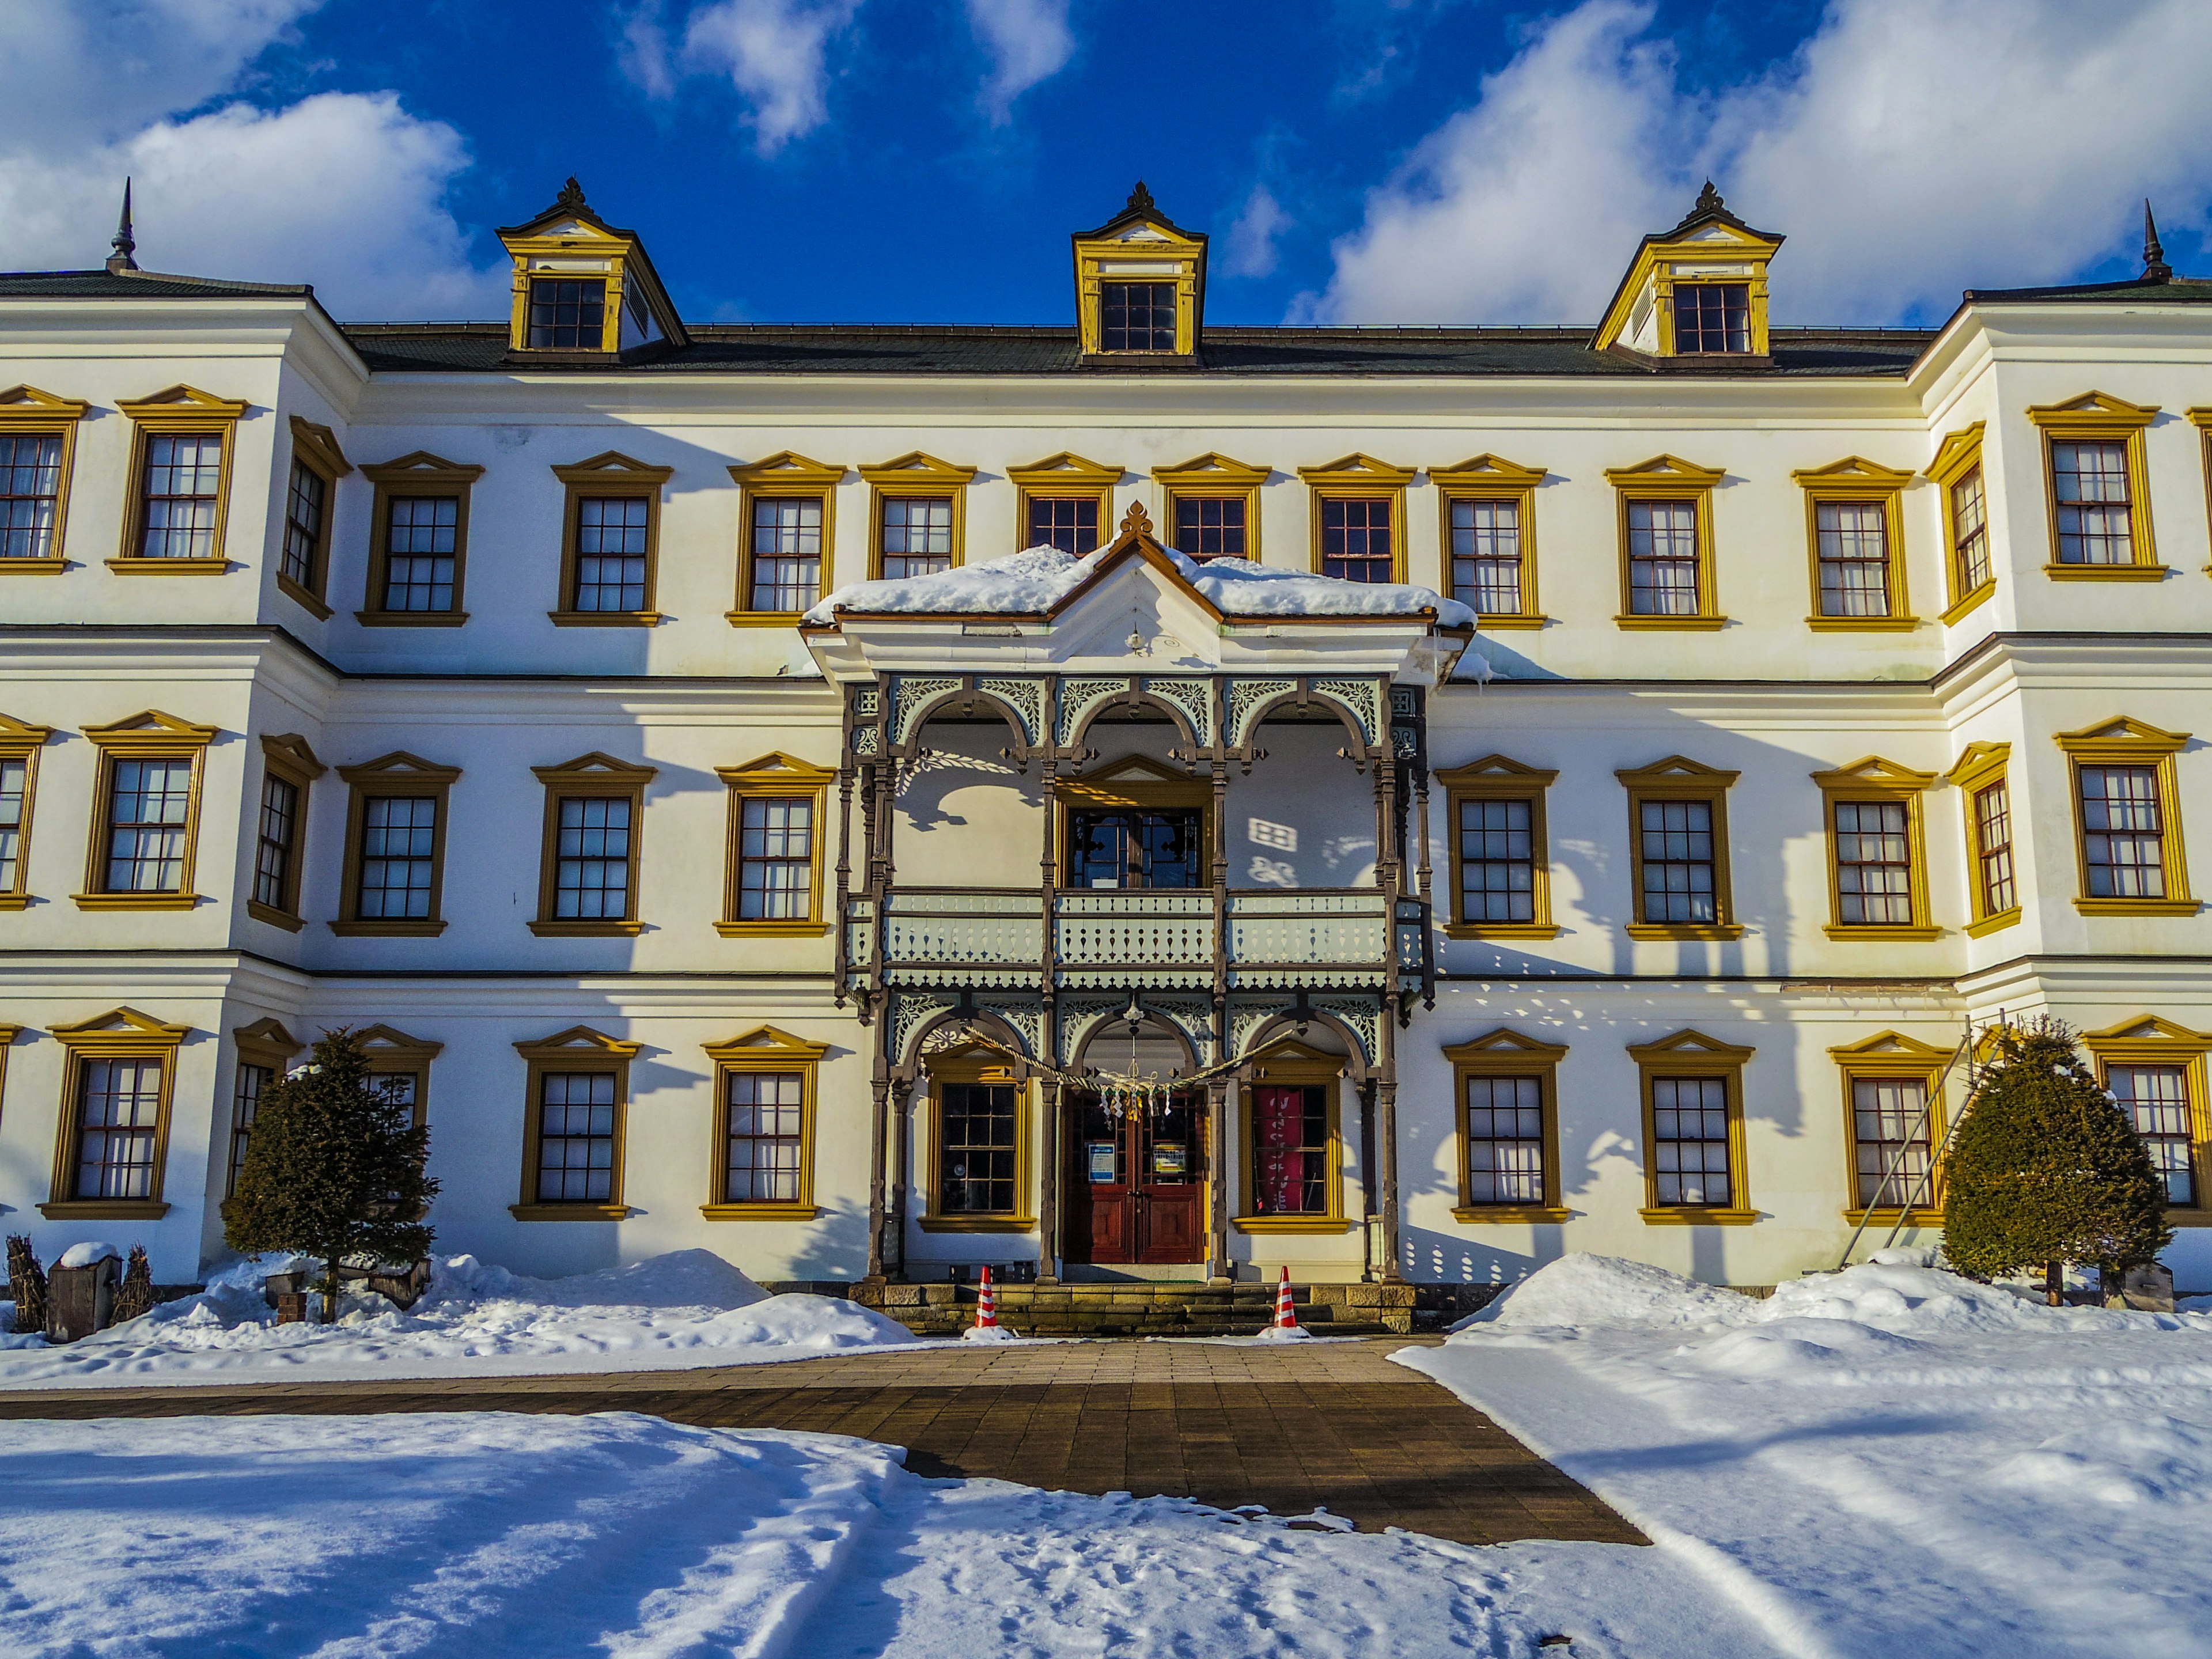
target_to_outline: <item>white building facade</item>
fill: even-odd
[[[552,1274],[703,1245],[763,1280],[928,1279],[987,1261],[1047,1276],[1496,1281],[1575,1249],[1644,1259],[1718,1283],[1770,1284],[1890,1237],[1934,1242],[1941,1200],[1924,1175],[1965,1085],[1952,1060],[1971,1026],[2047,1012],[2075,1025],[2166,1168],[2182,1287],[2212,1288],[2211,924],[2192,896],[2185,845],[2212,821],[2212,285],[2174,277],[1970,295],[1940,330],[1769,329],[1766,294],[1788,259],[1713,197],[1643,245],[1595,329],[1209,327],[1204,246],[1146,197],[1074,243],[1077,322],[1068,328],[686,326],[632,233],[606,224],[574,189],[505,239],[517,268],[506,324],[337,325],[305,290],[108,270],[0,276],[0,1210],[48,1256],[88,1237],[147,1243],[160,1280],[191,1281],[222,1250],[221,1211],[260,1090],[326,1029],[352,1026],[431,1126],[440,1248]]]

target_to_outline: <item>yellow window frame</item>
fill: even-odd
[[[1868,756],[1842,768],[1810,774],[1822,794],[1822,812],[1831,901],[1831,917],[1824,931],[1830,939],[1893,942],[1930,940],[1940,937],[1943,930],[1930,920],[1923,798],[1938,780],[1936,774],[1914,770],[1879,757]],[[1906,807],[1911,921],[1905,924],[1845,923],[1842,917],[1842,896],[1835,807],[1848,803],[1902,804]]]
[[[736,592],[726,620],[732,627],[794,625],[800,612],[757,611],[750,605],[754,582],[753,517],[755,503],[763,500],[815,499],[821,504],[819,594],[824,598],[834,590],[835,508],[837,491],[848,469],[842,464],[823,464],[787,449],[753,463],[730,465],[726,471],[739,488]]]
[[[1750,1203],[1742,1074],[1756,1049],[1728,1044],[1691,1029],[1652,1042],[1628,1046],[1627,1052],[1638,1066],[1644,1131],[1646,1201],[1639,1214],[1646,1224],[1741,1225],[1755,1224],[1759,1214]],[[1724,1080],[1730,1166],[1731,1203],[1726,1206],[1662,1205],[1658,1199],[1655,1081],[1662,1078],[1718,1076]]]
[[[404,750],[397,750],[373,761],[337,769],[350,791],[338,918],[326,924],[334,934],[347,937],[436,937],[448,926],[441,910],[444,866],[450,827],[450,787],[461,775],[461,769],[439,766]],[[372,799],[430,797],[437,803],[434,825],[429,915],[422,918],[363,917],[359,915],[360,879],[367,807]]]
[[[1738,771],[1713,768],[1675,754],[1644,768],[1619,770],[1614,775],[1627,793],[1630,820],[1631,870],[1630,915],[1638,919],[1624,925],[1628,937],[1639,940],[1734,940],[1744,933],[1734,909],[1727,815],[1728,793],[1741,775]],[[1711,806],[1716,923],[1645,922],[1642,918],[1644,849],[1640,806],[1647,800],[1703,800]]]
[[[564,488],[562,556],[556,608],[547,614],[556,627],[653,627],[664,619],[657,607],[658,551],[661,491],[675,469],[648,465],[611,449],[577,464],[550,468]],[[634,499],[647,502],[643,605],[633,611],[585,611],[574,609],[580,571],[580,506],[585,500]]]
[[[2195,915],[2201,906],[2190,896],[2175,757],[2189,741],[2190,733],[2167,732],[2132,717],[2120,716],[2093,726],[2056,734],[2054,740],[2069,758],[2069,811],[2075,835],[2077,887],[2073,906],[2084,915]],[[2082,810],[2079,775],[2084,766],[2148,767],[2154,769],[2161,815],[2161,854],[2166,894],[2163,898],[2092,897],[2088,895],[2087,832]]]
[[[1462,1043],[1445,1046],[1441,1052],[1454,1069],[1454,1140],[1457,1149],[1459,1200],[1452,1213],[1461,1224],[1548,1224],[1566,1221],[1572,1212],[1564,1205],[1556,1071],[1569,1050],[1565,1045],[1547,1043],[1501,1026]],[[1468,1085],[1475,1077],[1534,1078],[1538,1080],[1542,1129],[1543,1193],[1540,1204],[1476,1203],[1472,1197],[1468,1126]]]
[[[835,769],[819,767],[777,750],[740,765],[715,769],[727,790],[725,898],[722,916],[714,925],[721,937],[811,936],[826,933],[830,928],[823,884],[828,827],[825,807],[827,786],[837,777]],[[812,805],[811,863],[809,916],[803,919],[744,919],[739,916],[744,802],[757,799],[807,799]]]
[[[1547,468],[1524,466],[1485,453],[1449,467],[1431,469],[1430,478],[1439,495],[1439,567],[1437,591],[1471,605],[1474,601],[1455,592],[1452,512],[1455,503],[1464,501],[1510,501],[1516,509],[1521,574],[1521,607],[1516,611],[1478,611],[1480,626],[1488,630],[1540,629],[1550,620],[1542,612],[1539,595],[1534,493],[1548,475]]]
[[[82,729],[100,754],[83,885],[72,899],[80,909],[99,911],[146,910],[191,910],[202,901],[196,889],[197,854],[208,749],[220,728],[195,725],[155,708],[109,725]],[[191,766],[179,887],[174,891],[112,892],[106,889],[106,870],[117,763],[125,760],[186,760]]]
[[[218,575],[228,573],[228,520],[238,423],[251,406],[246,400],[225,400],[182,383],[143,399],[118,400],[117,407],[132,422],[133,434],[122,543],[118,556],[106,561],[108,569],[123,575]],[[210,556],[198,558],[142,557],[137,553],[145,525],[147,501],[145,475],[149,442],[159,436],[215,434],[220,441],[219,472]]]
[[[2109,1087],[2109,1072],[2113,1066],[2162,1066],[2180,1067],[2184,1073],[2191,1139],[2191,1172],[2198,1204],[2190,1208],[2169,1207],[2164,1212],[2167,1222],[2178,1227],[2212,1227],[2212,1206],[2205,1203],[2207,1180],[2212,1180],[2212,1091],[2208,1091],[2207,1052],[2212,1052],[2212,1033],[2201,1032],[2160,1016],[2145,1013],[2082,1035],[2081,1042],[2095,1066],[2100,1083]]]
[[[519,1221],[619,1221],[632,1213],[623,1199],[629,1063],[643,1048],[642,1043],[618,1039],[580,1024],[538,1041],[515,1042],[514,1048],[527,1064],[521,1197],[508,1211]],[[542,1083],[549,1073],[611,1074],[615,1079],[609,1194],[606,1201],[542,1201],[537,1197],[543,1127]]]
[[[710,1199],[700,1206],[702,1217],[708,1221],[808,1220],[821,1214],[814,1195],[813,1175],[820,1064],[831,1045],[810,1042],[765,1024],[737,1037],[702,1046],[714,1066],[714,1160],[710,1169]],[[802,1079],[801,1127],[798,1200],[790,1203],[730,1201],[727,1194],[729,1126],[727,1079],[734,1074],[797,1072]]]
[[[1245,505],[1246,551],[1240,556],[1256,563],[1261,558],[1261,491],[1273,473],[1268,466],[1247,464],[1212,451],[1172,466],[1154,468],[1152,476],[1160,492],[1161,541],[1167,546],[1175,547],[1178,521],[1178,504],[1182,499],[1242,499]]]
[[[361,625],[384,627],[457,627],[466,623],[465,583],[472,485],[485,471],[480,465],[452,463],[426,451],[416,451],[385,464],[362,467],[362,476],[374,485],[370,546],[363,605],[355,614]],[[443,611],[390,611],[383,608],[389,560],[389,504],[394,497],[451,498],[457,501],[452,609]]]
[[[1948,602],[1938,620],[1946,625],[1954,625],[1995,593],[1997,580],[1995,532],[1990,512],[1992,497],[1984,458],[1984,422],[1977,422],[1945,435],[1924,471],[1938,489]],[[1969,585],[1961,557],[1957,514],[1957,492],[1969,474],[1980,471],[1984,537],[1990,546],[1990,575],[1985,581]]]
[[[1846,1202],[1843,1218],[1852,1225],[1895,1224],[1901,1219],[1907,1227],[1942,1226],[1942,1169],[1936,1154],[1944,1143],[1948,1112],[1940,1085],[1954,1051],[1928,1044],[1896,1030],[1886,1030],[1850,1044],[1831,1047],[1829,1055],[1838,1065],[1841,1082]],[[1917,1204],[1907,1210],[1905,1201],[1917,1183],[1917,1179],[1893,1179],[1880,1206],[1861,1206],[1857,1195],[1857,1138],[1854,1084],[1858,1079],[1920,1080],[1928,1112],[1924,1133],[1933,1166]]]
[[[304,737],[295,734],[264,735],[259,741],[264,758],[264,787],[249,797],[247,832],[254,854],[248,866],[245,908],[250,916],[289,932],[299,932],[304,926],[301,902],[313,783],[326,772]],[[296,792],[294,833],[281,904],[272,907],[257,897],[260,818],[266,780],[270,775],[291,785]]]
[[[1527,765],[1499,754],[1492,754],[1461,767],[1439,770],[1434,776],[1445,787],[1451,883],[1451,913],[1442,931],[1453,939],[1549,939],[1560,933],[1551,913],[1547,794],[1559,773]],[[1525,800],[1529,804],[1532,872],[1532,920],[1525,923],[1468,921],[1459,811],[1462,803],[1489,800]]]
[[[1391,504],[1391,582],[1406,583],[1407,535],[1406,513],[1407,488],[1418,475],[1418,469],[1395,466],[1357,451],[1322,465],[1297,469],[1308,487],[1310,539],[1310,568],[1316,574],[1325,572],[1323,503],[1334,500],[1388,499]]]
[[[2018,805],[2011,795],[2008,774],[2010,744],[1999,742],[1973,742],[1945,776],[1960,793],[1962,825],[1967,857],[1970,905],[1973,919],[1963,931],[1978,939],[2017,923],[2023,914],[2019,897],[2025,884],[2025,872],[2020,854]],[[2007,809],[2014,826],[2012,843],[2014,903],[2006,909],[1994,911],[1989,908],[1981,875],[1982,863],[1989,849],[1982,844],[1976,802],[1980,794],[1995,785],[2007,789]]]
[[[1250,1057],[1250,1076],[1239,1088],[1239,1194],[1244,1212],[1232,1217],[1229,1225],[1240,1234],[1254,1236],[1325,1236],[1348,1233],[1357,1224],[1344,1214],[1342,1085],[1346,1059],[1285,1037]],[[1252,1199],[1257,1189],[1252,1089],[1255,1084],[1324,1089],[1326,1149],[1324,1188],[1327,1209],[1317,1213],[1252,1214]]]
[[[645,789],[658,774],[655,767],[629,763],[599,751],[592,751],[556,766],[534,767],[532,773],[545,788],[538,913],[529,927],[538,937],[634,937],[641,932],[640,881]],[[621,918],[560,918],[555,913],[558,886],[558,848],[562,804],[568,799],[623,799],[630,805],[626,914]]]
[[[1625,631],[1717,631],[1729,620],[1718,608],[1712,495],[1725,476],[1725,469],[1705,468],[1664,453],[1632,467],[1607,470],[1604,475],[1615,491],[1620,607],[1613,620]],[[1632,569],[1630,509],[1633,502],[1690,500],[1694,508],[1698,611],[1691,615],[1644,616],[1632,614]]]
[[[1036,1157],[1037,1102],[1035,1091],[1000,1052],[975,1044],[964,1043],[925,1058],[925,1073],[927,1079],[927,1142],[919,1161],[923,1209],[915,1224],[929,1233],[1019,1234],[1037,1230]],[[1009,1212],[944,1212],[939,1170],[945,1141],[943,1086],[948,1085],[1012,1087],[1015,1091],[1015,1211]]]
[[[1049,500],[1091,501],[1096,503],[1097,539],[1093,551],[1110,545],[1114,539],[1112,511],[1114,493],[1127,471],[1121,465],[1096,463],[1065,450],[1027,466],[1008,466],[1006,476],[1018,487],[1012,552],[1023,550],[1034,544],[1030,538],[1030,509],[1033,501]]]
[[[34,558],[0,558],[0,575],[60,575],[67,568],[65,535],[78,424],[90,410],[89,403],[59,397],[27,385],[19,385],[0,392],[0,437],[56,437],[60,441],[53,523],[47,556]]]
[[[1869,632],[1908,631],[1920,625],[1920,618],[1911,614],[1901,495],[1915,476],[1910,470],[1896,470],[1854,454],[1820,468],[1796,471],[1790,475],[1805,493],[1810,602],[1806,625],[1817,632]],[[1884,579],[1887,615],[1881,617],[1832,617],[1821,614],[1818,511],[1826,504],[1876,504],[1881,507],[1885,544]]]
[[[918,450],[881,465],[859,467],[858,471],[870,487],[868,574],[871,579],[881,579],[884,570],[883,509],[885,498],[915,497],[947,499],[951,501],[950,569],[963,566],[966,494],[978,468],[949,463]]]
[[[179,1050],[193,1029],[187,1024],[167,1024],[126,1006],[88,1020],[49,1028],[65,1052],[65,1069],[50,1199],[37,1206],[47,1220],[158,1220],[171,1208],[163,1195]],[[155,1060],[161,1065],[153,1159],[147,1197],[141,1199],[81,1199],[73,1195],[82,1128],[83,1074],[86,1062],[100,1060]]]
[[[2148,476],[2144,431],[2160,412],[2158,407],[2138,405],[2101,392],[2093,391],[2059,404],[2029,407],[2026,415],[2041,433],[2050,555],[2043,572],[2055,580],[2160,580],[2171,573],[2156,555]],[[2054,445],[2069,441],[2123,443],[2130,490],[2131,563],[2118,565],[2063,564],[2059,562],[2059,515]]]
[[[21,761],[24,767],[23,803],[17,836],[16,876],[12,884],[0,890],[0,913],[26,909],[30,902],[29,866],[36,799],[38,763],[44,746],[52,737],[54,729],[23,722],[0,712],[0,761]]]
[[[309,580],[302,585],[283,568],[283,547],[289,525],[290,471],[284,472],[272,548],[276,556],[277,588],[320,621],[334,614],[326,599],[338,480],[354,471],[331,428],[293,415],[289,422],[292,463],[319,477],[325,487],[323,511],[309,561]]]

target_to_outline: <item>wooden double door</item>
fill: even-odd
[[[1204,1263],[1206,1257],[1206,1122],[1200,1099],[1180,1095],[1161,1110],[1133,1109],[1127,1116],[1115,1115],[1095,1095],[1071,1097],[1061,1188],[1063,1259],[1074,1263],[1171,1265]]]

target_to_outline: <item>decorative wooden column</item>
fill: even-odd
[[[906,1265],[908,1194],[910,1188],[912,1080],[894,1078],[889,1090],[892,1121],[888,1226],[887,1266],[890,1273],[903,1280]]]
[[[1046,1079],[1040,1083],[1040,1121],[1039,1257],[1037,1283],[1058,1284],[1059,1248],[1058,1191],[1062,1171],[1060,1110],[1062,1086],[1056,1079]]]
[[[884,1281],[885,1183],[887,1157],[887,1103],[890,1084],[884,1046],[888,1040],[888,1015],[878,1020],[875,1073],[872,1085],[872,1127],[870,1204],[866,1273],[867,1281],[878,1285]]]
[[[1398,1166],[1395,1028],[1391,1005],[1395,998],[1385,995],[1377,1024],[1380,1049],[1376,1082],[1378,1194],[1377,1204],[1382,1215],[1385,1258],[1380,1276],[1382,1284],[1403,1283],[1400,1265],[1400,1192]]]
[[[1232,1152],[1229,1133],[1228,1104],[1233,1085],[1228,1079],[1216,1078],[1207,1084],[1210,1133],[1208,1180],[1208,1280],[1224,1285],[1232,1281],[1235,1269],[1228,1249],[1229,1224],[1226,1170]]]

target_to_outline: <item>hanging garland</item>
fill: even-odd
[[[1241,1062],[1231,1059],[1199,1070],[1182,1078],[1164,1081],[1155,1076],[1140,1077],[1098,1067],[1085,1074],[1073,1073],[1031,1059],[972,1025],[962,1028],[958,1039],[1004,1055],[1058,1084],[1097,1095],[1105,1109],[1115,1117],[1126,1117],[1140,1110],[1155,1115],[1172,1108],[1176,1094],[1236,1070]],[[1133,1070],[1135,1036],[1132,1030],[1132,1066]]]

